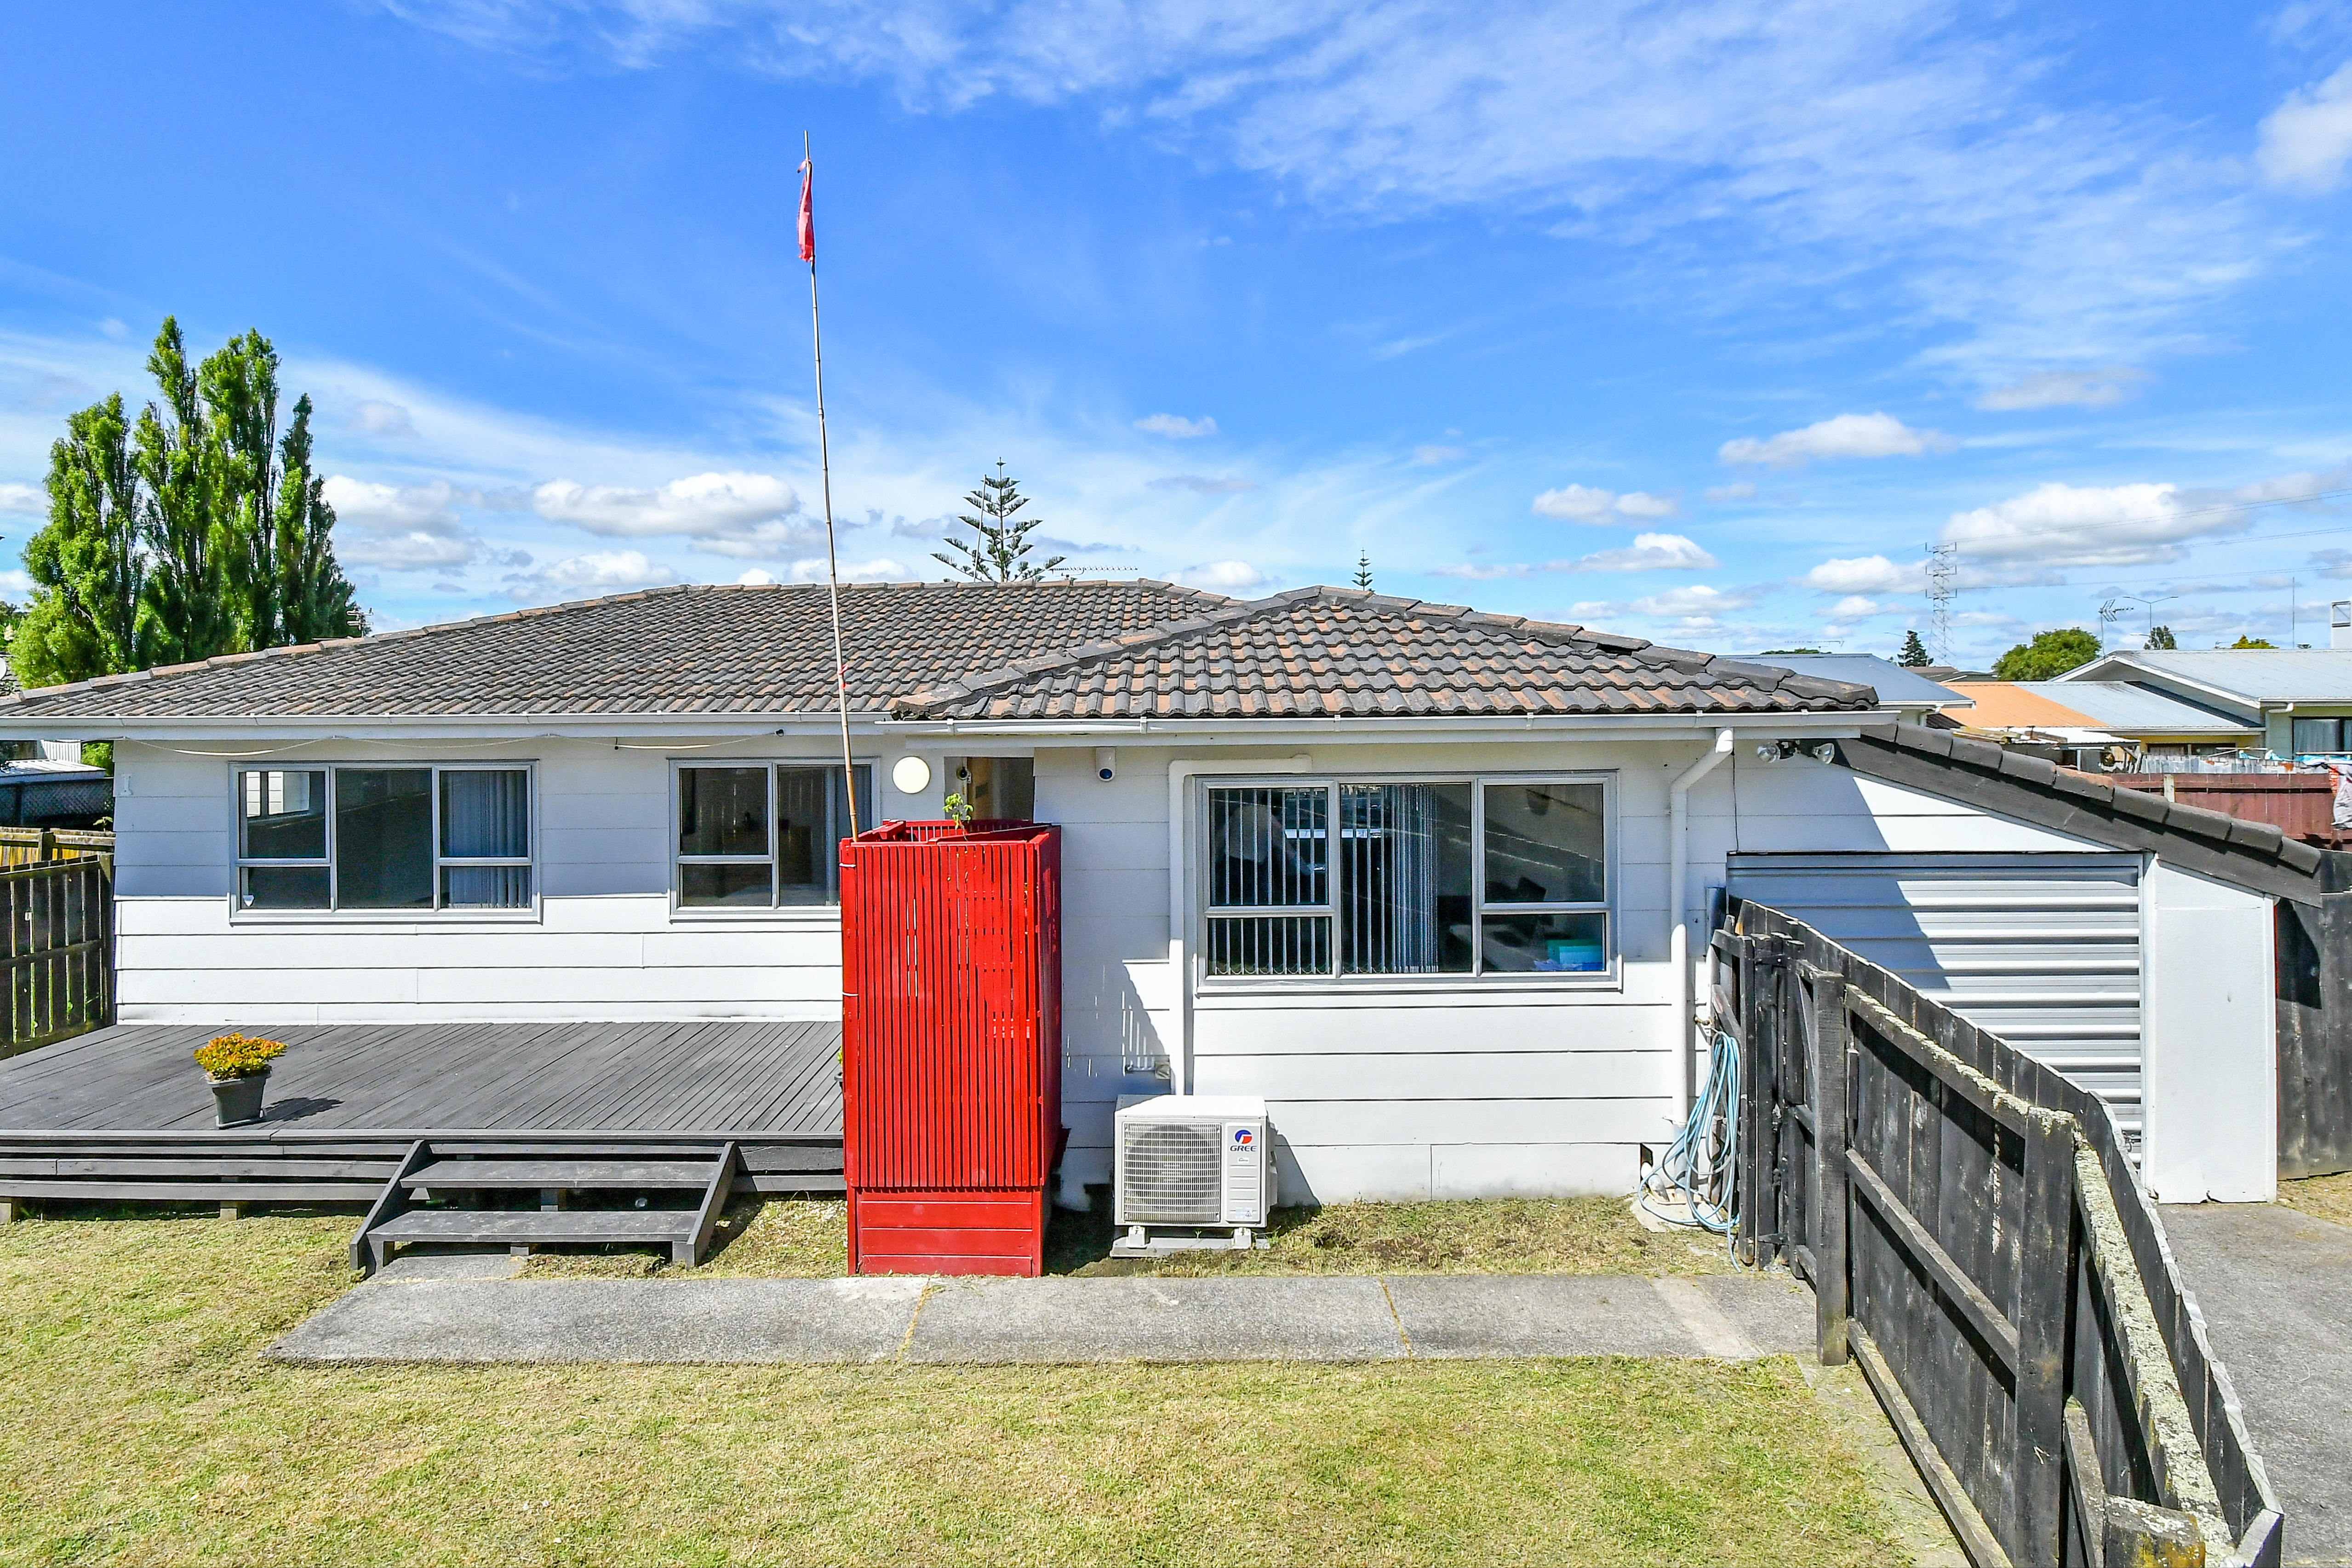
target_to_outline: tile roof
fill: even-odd
[[[309,647],[279,648],[26,692],[0,700],[0,718],[430,716],[677,713],[821,713],[834,707],[830,621],[823,585],[772,584],[671,587]],[[908,584],[845,585],[841,595],[852,707],[877,712],[894,696],[966,670],[987,669],[1226,605],[1223,597],[1159,583],[1059,583],[1026,584]]]
[[[1767,713],[1863,710],[1877,707],[1872,689],[1580,628],[1345,589],[1306,588],[1256,601],[1206,605],[1187,618],[916,690],[892,705],[898,718],[1021,720]]]

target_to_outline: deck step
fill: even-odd
[[[392,1244],[426,1242],[451,1245],[530,1246],[670,1244],[691,1237],[697,1217],[692,1210],[599,1211],[515,1211],[415,1210],[393,1216],[369,1234]]]
[[[383,1267],[397,1246],[418,1243],[528,1250],[535,1246],[666,1245],[677,1264],[699,1263],[736,1182],[745,1174],[736,1144],[633,1148],[625,1157],[574,1144],[508,1142],[492,1157],[457,1141],[417,1140],[385,1181],[351,1247],[353,1267],[371,1271]],[[584,1189],[619,1194],[698,1194],[692,1208],[566,1209],[558,1206],[562,1191]],[[539,1209],[416,1208],[417,1193],[532,1191],[544,1194]]]
[[[436,1158],[402,1178],[408,1188],[446,1191],[561,1188],[604,1191],[701,1190],[711,1182],[717,1163],[714,1153],[702,1158],[663,1161],[570,1157],[564,1159]]]

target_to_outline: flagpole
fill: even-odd
[[[829,450],[823,388],[821,332],[813,224],[813,162],[808,133],[804,132],[803,187],[800,218],[800,251],[809,266],[815,395],[820,434],[821,484],[827,550],[828,585],[845,784],[849,811],[851,837],[860,830],[851,740],[835,528],[830,499]]]

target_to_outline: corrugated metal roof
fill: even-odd
[[[2242,696],[2250,701],[2352,703],[2352,649],[2132,650],[2102,657],[2060,679],[2063,682],[2129,680],[2144,674],[2172,678]]]
[[[1927,706],[1959,710],[1969,707],[1972,700],[1953,687],[1940,684],[1888,659],[1867,654],[1832,654],[1811,655],[1776,654],[1755,656],[1752,662],[1775,666],[1820,679],[1874,688],[1882,702],[1897,709]]]
[[[2014,683],[2016,690],[2038,696],[2086,716],[2095,726],[2126,734],[2209,734],[2218,736],[2257,735],[2259,727],[2144,686],[2117,681],[2054,681]]]

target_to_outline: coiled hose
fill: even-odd
[[[1728,1032],[1716,1032],[1706,1079],[1687,1119],[1645,1179],[1639,1200],[1644,1210],[1662,1221],[1731,1237],[1738,1222],[1735,1178],[1738,1143],[1740,1058],[1738,1042]],[[1656,1205],[1671,1204],[1684,1212],[1670,1212]]]

